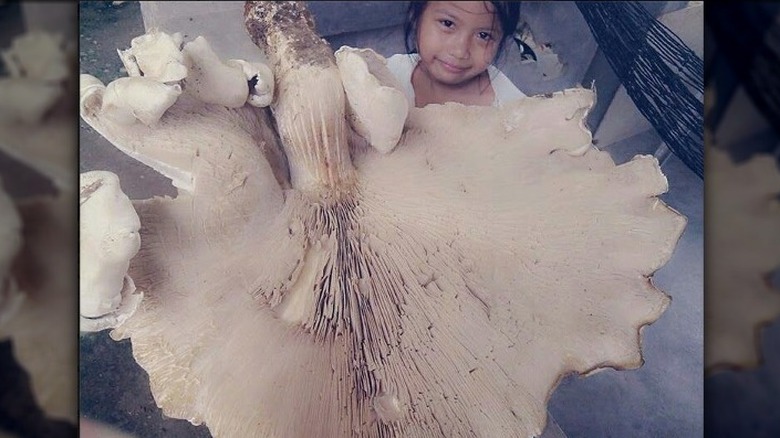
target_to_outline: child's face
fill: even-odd
[[[457,85],[467,82],[485,71],[495,56],[501,33],[498,20],[494,16],[494,7],[490,2],[478,1],[433,1],[428,3],[419,20],[417,34],[417,43],[422,65],[433,79],[449,85]]]

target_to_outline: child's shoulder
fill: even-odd
[[[387,64],[388,68],[392,71],[400,71],[408,69],[411,72],[417,64],[419,62],[420,58],[418,54],[396,54],[387,58]]]
[[[409,101],[413,103],[415,100],[415,93],[412,85],[411,78],[413,72],[420,59],[419,54],[396,54],[387,58],[387,68],[397,80],[401,88]]]
[[[491,79],[491,85],[493,88],[496,98],[495,105],[500,105],[507,102],[524,97],[526,97],[526,94],[519,90],[515,84],[502,72],[496,67],[491,65],[488,69],[489,76]]]

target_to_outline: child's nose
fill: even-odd
[[[469,40],[468,35],[456,35],[453,39],[450,48],[450,55],[457,59],[464,59],[468,58],[469,54]]]

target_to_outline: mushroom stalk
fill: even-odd
[[[338,195],[348,191],[355,179],[347,140],[349,133],[345,112],[345,97],[339,71],[333,54],[327,43],[317,37],[311,13],[298,2],[247,2],[245,10],[246,26],[253,41],[266,52],[276,79],[277,99],[270,105],[276,120],[278,132],[288,159],[292,186],[304,192],[318,194],[329,192]]]

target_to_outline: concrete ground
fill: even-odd
[[[547,431],[553,436],[584,437],[694,437],[703,434],[702,314],[703,276],[703,182],[672,155],[664,161],[662,168],[670,183],[670,191],[662,197],[669,205],[688,217],[688,226],[671,261],[655,275],[654,283],[673,298],[673,303],[659,321],[643,330],[644,366],[638,370],[620,371],[607,370],[584,379],[572,377],[563,381],[550,400],[549,411],[560,429]],[[165,418],[153,402],[145,373],[132,359],[129,341],[113,342],[104,332],[83,337],[81,341],[81,412],[83,416],[109,423],[138,436],[209,437],[206,427],[195,427],[184,421]],[[93,74],[105,82],[125,74],[115,49],[129,47],[130,39],[144,33],[144,23],[138,2],[125,2],[117,6],[109,2],[81,3],[80,26],[80,59],[82,72]],[[145,198],[155,195],[176,195],[169,181],[145,166],[126,157],[82,122],[81,126],[80,171],[109,170],[119,174],[125,191],[132,198]],[[386,55],[403,51],[400,28],[396,24],[370,31],[331,35],[327,38],[335,48],[343,44],[373,48]],[[183,12],[178,16],[160,17],[181,26],[199,34],[215,29],[225,38],[242,31],[240,22],[221,22],[214,16],[202,16]],[[637,153],[652,153],[658,145],[657,134],[647,132],[611,145],[602,145],[619,164]],[[535,90],[551,84],[538,78],[518,76],[509,60],[503,71],[522,89]],[[583,73],[586,67],[576,65],[573,70]]]

